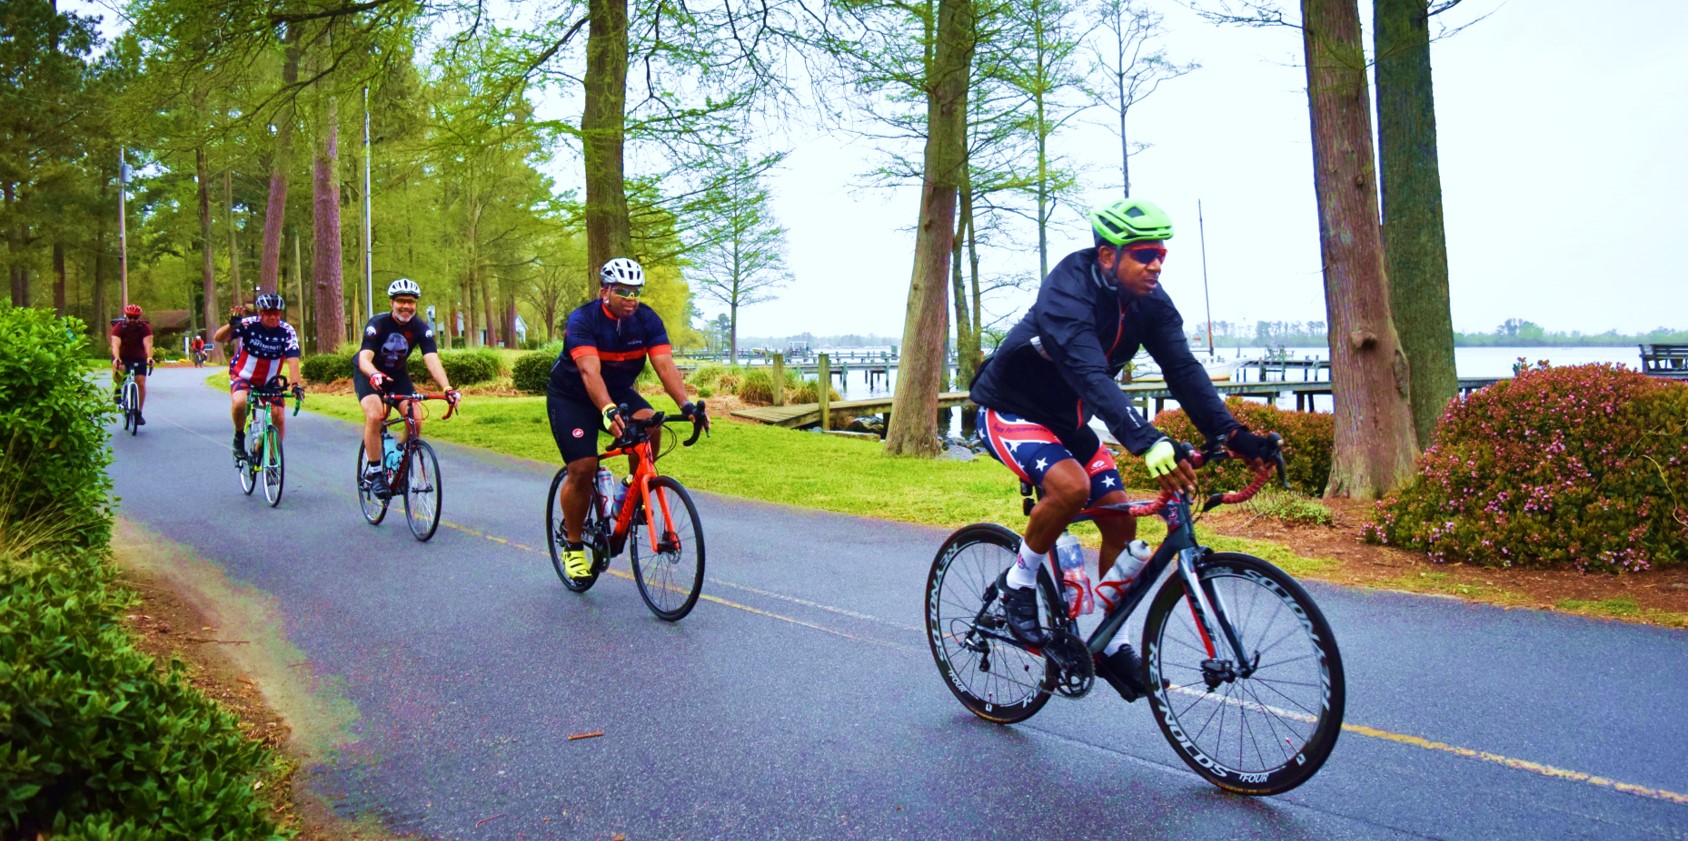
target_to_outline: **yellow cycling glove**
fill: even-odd
[[[1162,438],[1153,445],[1144,455],[1144,460],[1150,477],[1157,477],[1174,473],[1177,469],[1178,463],[1174,446],[1169,439]]]

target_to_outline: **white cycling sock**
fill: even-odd
[[[1109,656],[1129,643],[1127,628],[1128,623],[1122,623],[1115,635],[1105,647],[1103,651],[1104,656]]]
[[[1006,578],[1008,586],[1018,589],[1030,588],[1036,586],[1036,578],[1039,565],[1045,562],[1046,555],[1033,552],[1028,549],[1023,538],[1016,562],[1008,571]]]

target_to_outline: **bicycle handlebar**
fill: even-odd
[[[458,406],[457,402],[450,401],[445,395],[439,395],[419,393],[404,394],[387,392],[383,391],[381,395],[383,402],[397,409],[402,401],[413,401],[444,400],[448,402],[448,412],[439,419],[443,420],[452,417]]]
[[[1279,480],[1284,488],[1288,488],[1286,467],[1281,447],[1281,436],[1276,433],[1270,433],[1267,438],[1277,445],[1275,459],[1263,465],[1258,469],[1252,482],[1241,490],[1210,494],[1200,511],[1206,512],[1222,504],[1234,504],[1246,501],[1258,493],[1269,479],[1275,465]],[[1188,442],[1175,442],[1175,447],[1179,460],[1189,460],[1193,467],[1200,468],[1206,464],[1231,458],[1231,454],[1220,443],[1212,442],[1199,451]],[[1132,516],[1139,517],[1159,514],[1175,496],[1174,492],[1163,490],[1154,501],[1130,504],[1123,509]]]
[[[247,389],[249,401],[255,398],[281,398],[284,409],[290,380],[284,375],[278,374],[271,377],[262,387],[252,386]],[[302,394],[294,393],[293,417],[299,413],[302,401]]]

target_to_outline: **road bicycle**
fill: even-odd
[[[124,376],[118,388],[117,404],[124,421],[124,428],[133,436],[138,435],[139,421],[141,417],[141,403],[139,385],[128,363],[124,363]],[[148,359],[144,376],[150,376],[152,371],[152,363]]]
[[[275,406],[285,407],[289,382],[284,375],[273,376],[263,387],[251,387],[247,389],[247,424],[245,434],[247,452],[235,458],[235,465],[244,493],[251,496],[262,474],[265,496],[271,507],[277,506],[281,498],[284,482],[284,463],[282,437],[271,418],[270,407]],[[295,394],[293,416],[299,413],[301,398]]]
[[[371,480],[365,476],[365,457],[363,443],[358,444],[356,470],[359,506],[365,518],[371,525],[378,525],[385,517],[392,496],[402,495],[409,527],[416,540],[427,542],[438,528],[443,496],[439,463],[432,447],[420,437],[419,424],[425,417],[425,401],[448,399],[443,395],[382,393],[381,399],[388,407],[399,410],[400,416],[383,420],[382,436],[383,444],[382,467],[390,494],[387,498],[375,495]],[[403,423],[406,435],[402,441],[394,441],[387,428]],[[448,401],[448,410],[441,420],[448,419],[454,415],[458,405]]]
[[[1051,637],[1042,649],[1020,643],[1010,633],[998,597],[1006,568],[1015,561],[1021,537],[1000,524],[980,523],[960,528],[945,541],[933,563],[926,587],[926,630],[933,656],[946,685],[968,710],[989,721],[1005,724],[1023,721],[1039,711],[1053,694],[1078,699],[1093,687],[1101,651],[1165,574],[1145,613],[1141,645],[1151,711],[1164,736],[1191,770],[1219,788],[1250,795],[1281,794],[1309,780],[1329,756],[1340,733],[1345,701],[1343,666],[1333,631],[1312,599],[1291,576],[1266,561],[1246,554],[1213,551],[1196,541],[1191,495],[1179,491],[1148,502],[1096,506],[1079,513],[1074,522],[1110,517],[1159,515],[1167,524],[1167,537],[1086,639],[1081,637],[1077,620],[1069,612],[1050,562],[1038,571],[1040,618]],[[1242,491],[1210,495],[1201,511],[1248,500],[1264,485],[1272,469],[1268,465]],[[1179,452],[1197,466],[1227,456],[1221,448],[1195,452],[1186,443]],[[1023,509],[1030,515],[1033,490],[1022,482]],[[1283,481],[1282,455],[1276,470]]]
[[[189,352],[195,368],[203,367],[205,363],[209,358],[209,349],[202,349],[200,350],[193,350]]]
[[[669,444],[661,454],[653,451],[650,431],[681,420],[659,412],[646,419],[630,418],[627,405],[620,406],[625,430],[598,459],[628,456],[631,471],[623,484],[625,496],[618,507],[593,484],[583,527],[583,541],[592,560],[591,573],[575,579],[567,574],[561,557],[567,539],[559,492],[567,475],[567,465],[558,470],[548,492],[546,528],[552,564],[565,587],[577,593],[590,589],[613,558],[627,548],[632,568],[642,599],[656,616],[673,623],[691,612],[700,594],[705,568],[705,542],[700,520],[690,495],[677,479],[656,473],[655,461],[672,451],[680,435],[667,435]],[[689,447],[696,442],[704,427],[704,406],[699,402],[691,436],[682,443]]]

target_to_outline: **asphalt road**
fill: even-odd
[[[704,601],[678,625],[653,618],[629,578],[608,576],[583,596],[565,591],[552,572],[542,532],[546,489],[555,467],[437,443],[444,478],[443,525],[429,545],[413,541],[398,509],[378,528],[362,521],[352,490],[357,434],[352,425],[304,413],[289,420],[287,489],[279,509],[241,494],[230,462],[227,396],[202,384],[209,369],[158,369],[140,437],[116,436],[113,473],[121,516],[164,539],[190,547],[196,576],[226,578],[225,612],[295,655],[264,688],[294,711],[356,709],[319,733],[308,781],[347,817],[375,816],[395,831],[442,838],[1065,838],[1198,836],[1217,838],[1688,838],[1687,633],[1376,591],[1308,586],[1334,627],[1347,668],[1347,729],[1322,772],[1299,790],[1262,800],[1220,793],[1187,770],[1151,722],[1146,704],[1125,705],[1103,688],[1082,700],[1056,699],[1029,722],[1003,728],[974,719],[945,690],[922,637],[921,601],[926,570],[946,531],[696,493],[709,549]]]

